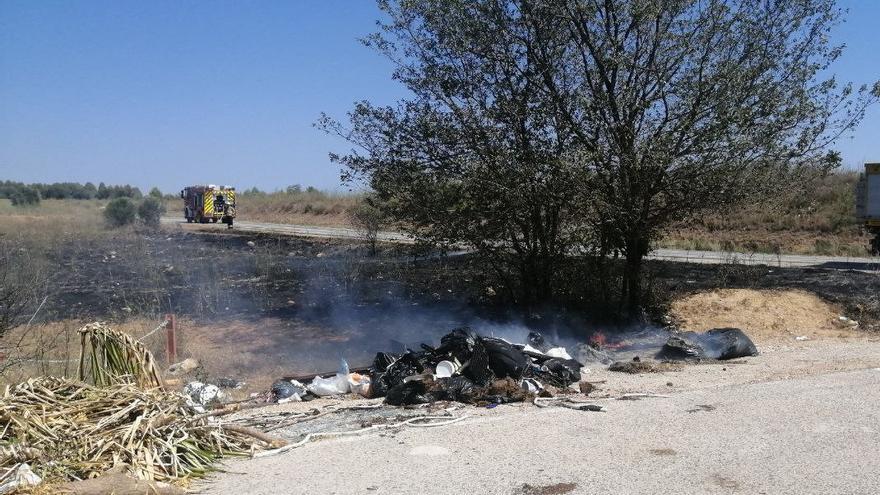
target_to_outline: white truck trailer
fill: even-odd
[[[876,256],[880,256],[880,163],[866,163],[865,170],[858,183],[857,196],[857,216],[864,229],[872,236],[870,247],[872,255]]]

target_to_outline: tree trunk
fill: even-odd
[[[624,311],[628,317],[637,317],[641,315],[642,305],[642,288],[641,283],[643,262],[644,258],[648,251],[649,241],[642,231],[637,231],[628,236],[626,242],[626,253],[625,266],[623,278],[622,302]]]

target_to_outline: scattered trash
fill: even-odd
[[[371,380],[369,376],[358,374],[360,373],[350,373],[348,379],[349,387],[351,392],[367,398],[371,397]]]
[[[658,362],[650,360],[632,361],[618,361],[611,364],[608,369],[610,371],[634,374],[666,372],[671,371],[679,371],[683,369],[682,363],[666,362]]]
[[[29,463],[19,463],[5,471],[0,477],[0,494],[12,493],[30,486],[37,486],[42,482],[42,478],[32,471]]]
[[[272,384],[271,389],[272,396],[276,402],[279,402],[286,399],[288,401],[301,401],[303,396],[308,392],[306,386],[295,380],[277,380]]]
[[[805,341],[809,340],[809,337],[807,336],[796,336],[795,339],[797,341]]]
[[[538,407],[543,407],[554,406],[583,411],[600,412],[605,412],[603,406],[591,403],[577,401],[567,397],[551,397],[553,398],[536,397],[532,402]]]
[[[183,392],[190,401],[190,405],[200,412],[204,412],[206,406],[222,402],[226,397],[217,385],[207,384],[197,381],[188,382],[184,387]]]
[[[533,394],[537,394],[541,391],[544,390],[544,386],[538,381],[534,379],[530,378],[522,379],[521,386],[525,391]]]
[[[351,390],[349,381],[350,369],[348,363],[343,359],[341,359],[339,369],[335,375],[327,378],[323,378],[317,375],[307,387],[308,391],[317,396],[326,396],[343,394],[347,393]]]
[[[226,377],[222,377],[215,380],[215,383],[218,387],[228,389],[240,389],[247,383]]]
[[[436,365],[435,370],[436,376],[440,378],[447,378],[453,376],[461,368],[461,364],[453,358],[452,361],[445,360],[441,361]]]

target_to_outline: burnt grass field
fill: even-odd
[[[565,299],[543,307],[524,310],[511,303],[504,287],[478,269],[469,255],[447,257],[409,245],[384,245],[374,257],[364,245],[352,241],[307,239],[235,232],[201,233],[168,230],[158,232],[102,237],[67,250],[62,246],[48,254],[55,294],[50,300],[48,312],[54,318],[84,318],[119,319],[134,315],[155,316],[171,312],[204,321],[269,317],[292,318],[330,326],[341,321],[358,321],[381,330],[383,319],[400,319],[400,324],[439,326],[438,333],[476,318],[499,322],[527,319],[530,326],[572,326],[572,322],[607,321],[607,314],[586,302],[576,286],[564,288]],[[869,326],[880,320],[880,277],[874,272],[819,268],[789,268],[737,265],[707,265],[653,261],[648,265],[651,315],[661,315],[665,304],[677,295],[714,288],[796,288],[810,291],[845,308],[849,315]]]

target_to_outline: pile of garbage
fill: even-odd
[[[528,344],[515,344],[500,338],[478,335],[467,326],[453,330],[442,338],[438,347],[421,344],[421,350],[408,349],[405,353],[380,352],[376,355],[371,367],[364,373],[352,373],[344,361],[335,375],[325,378],[317,376],[307,385],[295,380],[280,380],[273,384],[272,392],[276,400],[307,400],[312,396],[325,396],[352,392],[368,398],[384,397],[387,404],[396,405],[424,404],[442,400],[459,402],[496,404],[523,401],[537,395],[550,396],[580,381],[582,364],[571,357],[565,349],[548,343],[540,333],[529,333]]]

